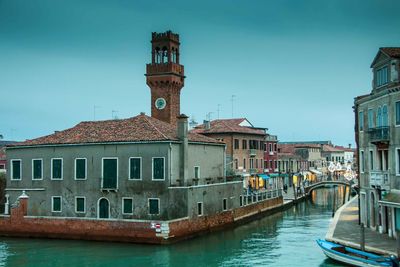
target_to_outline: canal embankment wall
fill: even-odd
[[[5,215],[0,217],[0,235],[4,236],[27,237],[92,240],[157,244],[167,244],[231,226],[253,220],[266,214],[281,210],[285,207],[282,196],[255,202],[235,209],[225,211],[214,215],[191,218],[187,217],[169,221],[130,220],[80,218],[51,217],[27,216],[29,198],[20,198],[17,205],[10,210],[10,215]]]

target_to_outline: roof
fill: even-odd
[[[371,66],[372,68],[378,59],[380,54],[380,53],[384,53],[387,56],[393,58],[400,58],[400,47],[380,47],[378,52],[373,60],[371,64]]]
[[[7,145],[14,143],[16,143],[16,141],[0,141],[0,148]]]
[[[11,145],[8,147],[19,146],[53,145],[68,144],[89,144],[96,143],[119,142],[138,142],[161,141],[179,141],[177,134],[177,128],[170,124],[148,116],[141,114],[135,117],[124,119],[109,120],[101,121],[84,121],[71,128],[49,135]],[[187,139],[191,142],[214,143],[223,144],[212,138],[190,132]]]
[[[197,125],[190,133],[206,134],[210,134],[231,133],[239,133],[246,134],[261,135],[266,136],[265,130],[260,128],[245,126],[241,126],[249,124],[246,118],[236,118],[234,119],[222,119],[214,120],[210,122],[210,129],[205,129],[205,124]]]
[[[333,146],[327,145],[323,145],[322,150],[324,152],[343,152],[345,151],[343,147]]]

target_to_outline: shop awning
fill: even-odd
[[[271,177],[265,174],[257,174],[257,176],[262,178],[262,179],[266,180],[270,178]]]
[[[379,201],[380,204],[384,206],[388,206],[393,207],[400,208],[400,190],[391,189],[390,192],[385,195],[383,195],[382,200]]]

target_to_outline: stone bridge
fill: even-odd
[[[327,186],[328,185],[338,185],[349,186],[350,188],[350,183],[344,181],[336,180],[338,181],[332,180],[334,181],[321,181],[310,185],[306,187],[305,188],[305,194],[310,194],[314,189]]]

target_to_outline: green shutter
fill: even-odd
[[[76,179],[86,179],[86,159],[76,159],[76,171],[75,175]]]
[[[58,212],[61,211],[61,197],[53,197],[53,210],[54,212]]]
[[[164,158],[154,158],[153,161],[153,179],[164,179]]]
[[[62,179],[62,160],[60,159],[53,159],[52,162],[53,165],[52,170],[52,178],[55,179]]]
[[[33,160],[33,179],[42,179],[42,160]]]
[[[16,179],[17,180],[21,179],[21,161],[19,160],[16,160],[12,161],[12,179]]]
[[[149,214],[154,215],[160,214],[159,213],[159,209],[158,204],[159,206],[159,200],[157,199],[149,199]]]
[[[130,179],[141,179],[141,165],[140,167],[141,159],[139,158],[131,158],[130,161]]]
[[[117,159],[103,159],[103,188],[112,189],[116,189],[117,187]]]
[[[123,199],[123,213],[127,214],[131,214],[133,211],[133,203],[132,199]]]
[[[81,197],[77,198],[76,199],[76,211],[79,212],[85,212],[85,199]]]

